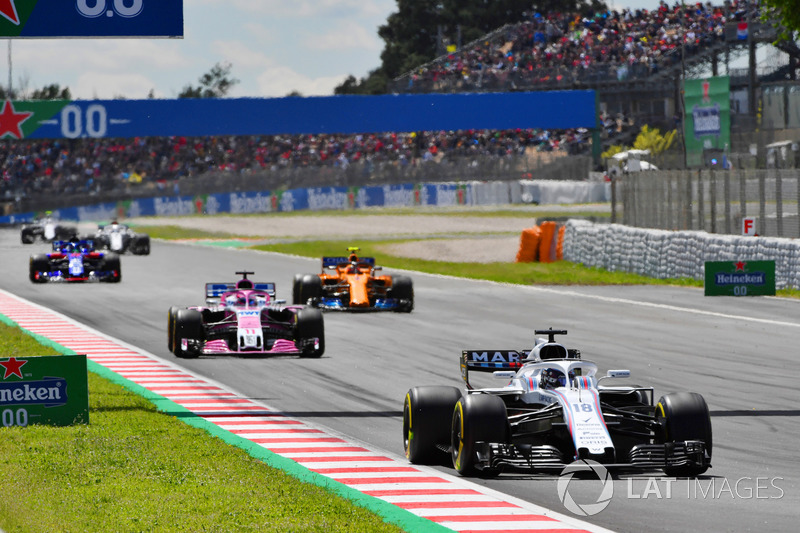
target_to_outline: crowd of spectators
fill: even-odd
[[[327,166],[345,169],[354,164],[390,163],[400,165],[418,165],[469,157],[513,157],[536,151],[574,153],[584,151],[590,142],[590,133],[584,129],[554,131],[529,129],[499,131],[476,130],[345,135],[332,134],[256,136],[158,137],[116,139],[0,140],[0,201],[12,201],[41,194],[92,195],[147,183],[166,189],[175,180],[211,172],[226,172],[244,174],[290,168]]]
[[[649,76],[663,68],[680,62],[682,51],[687,57],[724,39],[724,31],[726,23],[758,19],[759,13],[758,0],[727,0],[722,4],[677,2],[671,7],[663,0],[655,10],[609,10],[588,16],[577,13],[534,13],[528,20],[505,27],[492,36],[455,51],[395,80],[392,88],[399,92],[414,92],[521,89],[548,86],[569,86],[578,81],[624,80]]]
[[[343,169],[358,163],[368,168],[375,163],[419,165],[462,157],[512,157],[535,151],[583,152],[589,146],[589,132],[585,130],[550,131],[526,129],[501,131],[474,130],[437,132],[252,136],[180,137],[156,137],[125,139],[0,140],[0,201],[13,201],[40,194],[91,195],[146,183],[165,189],[173,181],[210,172],[252,173],[290,168],[326,166]],[[530,83],[546,78],[557,67],[564,73],[586,71],[599,65],[612,66],[620,77],[639,68],[651,73],[674,56],[683,36],[689,54],[720,39],[726,22],[746,19],[759,8],[756,0],[728,0],[722,5],[677,3],[671,8],[663,1],[655,11],[639,10],[606,11],[591,17],[565,13],[533,14],[529,20],[504,28],[494,37],[422,67],[404,80],[405,89],[436,88],[468,89],[470,84],[484,86],[513,80]],[[599,118],[608,136],[634,125],[628,117],[603,115]]]

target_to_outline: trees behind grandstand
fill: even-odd
[[[455,49],[505,25],[521,22],[535,13],[564,12],[577,12],[589,14],[608,9],[603,0],[396,0],[398,10],[389,16],[385,25],[380,26],[378,33],[385,44],[381,57],[382,64],[359,81],[352,74],[334,90],[334,94],[386,94],[389,81],[434,59],[446,51]]]
[[[767,8],[763,18],[766,20],[779,20],[785,31],[783,37],[791,39],[793,32],[800,31],[800,10],[797,9],[797,0],[762,0],[762,5]]]
[[[9,92],[6,87],[0,86],[0,100],[10,99],[39,100],[72,100],[70,89],[67,87],[62,87],[58,84],[53,83],[45,86],[39,89],[35,89],[31,91],[23,90],[16,90]]]
[[[226,96],[231,89],[240,81],[231,77],[232,64],[228,62],[217,63],[206,73],[199,77],[199,86],[186,85],[178,96],[178,98],[220,98]]]

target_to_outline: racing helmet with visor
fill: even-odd
[[[563,371],[557,368],[548,368],[542,371],[540,379],[540,389],[553,389],[567,386],[567,377]],[[574,377],[574,372],[570,371],[569,374],[569,378],[571,381]]]

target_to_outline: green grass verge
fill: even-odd
[[[0,428],[3,456],[0,468],[0,527],[8,533],[50,531],[220,531],[342,531],[403,531],[371,511],[384,511],[384,517],[396,508],[365,496],[358,506],[349,500],[355,491],[332,481],[327,481],[287,460],[288,471],[297,470],[317,483],[308,483],[270,466],[256,455],[272,455],[261,448],[252,455],[203,429],[182,423],[180,417],[159,412],[153,402],[91,371],[89,377],[90,424],[67,427],[30,426],[25,428]],[[61,354],[54,346],[44,346],[18,328],[0,322],[0,357]],[[440,527],[399,510],[387,519],[410,530],[436,531]]]
[[[479,279],[516,284],[559,285],[620,285],[649,284],[695,286],[702,286],[702,281],[690,279],[656,279],[624,272],[610,272],[604,269],[585,267],[579,264],[563,261],[551,263],[520,263],[506,262],[484,263],[467,263],[425,260],[393,256],[382,251],[386,245],[409,241],[409,239],[399,240],[369,241],[306,241],[281,244],[259,245],[251,247],[258,250],[284,253],[317,258],[327,255],[339,256],[346,255],[346,248],[357,243],[360,248],[359,254],[365,256],[376,256],[380,264],[387,267],[412,270],[475,279]]]

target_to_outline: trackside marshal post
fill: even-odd
[[[711,261],[705,262],[705,296],[746,296],[775,295],[775,261],[743,261]]]
[[[19,426],[24,427],[32,424],[62,426],[77,424],[85,424],[89,423],[87,364],[85,355],[66,355],[62,356],[8,357],[0,356],[0,422],[3,427]]]

